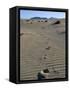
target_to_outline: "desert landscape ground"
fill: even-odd
[[[61,78],[65,78],[65,19],[57,19],[51,18],[47,20],[44,19],[40,20],[35,19],[29,20],[20,20],[20,80],[37,80],[38,78],[38,73],[43,71],[44,69],[48,69],[48,74],[44,74],[46,78],[46,79]]]

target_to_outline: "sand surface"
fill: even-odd
[[[20,79],[23,80],[36,80],[37,78],[38,73],[42,70],[48,68],[49,72],[49,74],[47,78],[47,79],[56,78],[64,78],[65,76],[65,21],[66,20],[60,19],[60,24],[57,24],[53,25],[52,23],[56,22],[52,20],[48,20],[48,22],[33,22],[35,21],[26,22],[25,20],[21,20],[20,23]]]

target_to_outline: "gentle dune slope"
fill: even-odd
[[[49,74],[47,78],[49,79],[54,78],[64,78],[65,76],[65,21],[64,23],[65,19],[64,21],[63,19],[58,21],[61,22],[54,25],[53,24],[58,20],[54,21],[56,20],[51,21],[53,20],[49,20],[46,22],[30,21],[21,20],[20,25],[21,26],[20,31],[20,47],[21,45],[20,52],[20,79],[23,80],[33,80],[37,79],[37,77],[38,73],[44,69],[48,68],[49,72]]]

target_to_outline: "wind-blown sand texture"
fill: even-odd
[[[20,20],[20,80],[37,80],[38,76],[37,78],[38,73],[44,69],[48,68],[49,72],[49,74],[47,78],[47,79],[58,78],[64,78],[65,76],[65,20],[63,19],[59,19],[59,23],[58,24],[54,22],[57,22],[57,20],[49,20],[48,18],[48,21],[43,21],[39,22],[38,20],[34,21],[30,20],[28,21],[24,20]]]

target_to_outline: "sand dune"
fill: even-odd
[[[64,78],[65,76],[65,20],[61,19],[60,18],[59,23],[55,24],[55,20],[49,20],[45,22],[32,21],[28,21],[22,20],[20,22],[20,47],[21,45],[20,52],[20,79],[23,80],[35,80],[39,77],[37,77],[39,72],[43,70],[44,69],[48,68],[49,72],[49,74],[47,78],[47,79],[56,78]],[[57,20],[56,21],[57,23]]]

